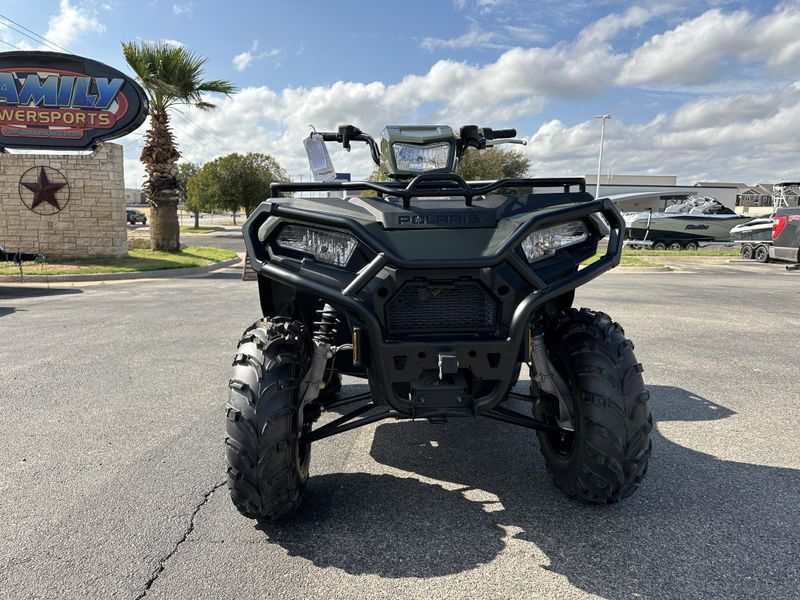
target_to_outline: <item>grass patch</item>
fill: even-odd
[[[180,226],[180,233],[206,233],[223,230],[223,227],[201,226],[196,228],[192,226]]]
[[[648,267],[661,267],[665,265],[644,259],[637,256],[633,256],[627,255],[623,252],[619,266]],[[592,257],[580,263],[585,266],[595,262],[605,255],[605,251],[597,253]]]
[[[655,267],[665,266],[657,261],[658,258],[669,257],[737,257],[741,254],[735,249],[709,249],[690,251],[683,250],[679,251],[673,251],[667,250],[661,251],[657,251],[649,249],[635,249],[625,248],[622,253],[620,266]],[[605,250],[601,250],[594,256],[582,263],[584,266],[592,263],[604,256]]]
[[[188,247],[178,253],[163,252],[146,249],[133,249],[128,252],[129,256],[125,258],[48,258],[41,262],[23,262],[23,271],[30,275],[91,274],[149,271],[206,266],[236,257],[236,253],[226,249],[203,247]],[[18,266],[11,262],[0,262],[0,275],[17,275],[19,271]]]
[[[634,256],[627,256],[623,255],[620,262],[620,266],[652,267],[662,267],[663,264],[658,263]]]

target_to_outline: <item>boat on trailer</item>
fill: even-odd
[[[650,212],[624,213],[627,244],[634,247],[651,247],[657,250],[695,250],[700,247],[714,244],[727,245],[732,244],[731,231],[735,226],[751,221],[752,217],[739,215],[712,197],[690,197],[686,201],[667,207],[664,212]]]
[[[772,242],[772,236],[773,216],[766,216],[760,217],[736,226],[731,229],[731,240],[736,243],[753,242]]]

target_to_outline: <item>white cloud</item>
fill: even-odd
[[[48,29],[44,37],[57,45],[68,48],[72,44],[80,40],[85,34],[90,32],[103,33],[106,28],[97,18],[95,13],[92,9],[81,3],[72,4],[69,0],[60,0],[58,13],[50,17],[48,24]]]
[[[232,60],[235,69],[240,72],[245,70],[253,63],[266,58],[274,58],[279,57],[282,53],[282,51],[278,49],[274,49],[267,51],[258,52],[259,40],[254,40],[250,49],[234,56]]]
[[[172,8],[173,14],[178,15],[183,15],[190,16],[194,13],[193,2],[188,2],[186,3],[173,3]]]
[[[540,43],[544,42],[548,39],[548,35],[543,31],[531,27],[515,26],[505,26],[505,30],[513,37],[522,41],[532,43]]]
[[[712,81],[718,77],[722,68],[732,61],[744,64],[762,62],[769,68],[779,73],[797,73],[800,60],[800,6],[794,3],[777,6],[772,13],[759,19],[744,10],[727,13],[715,8],[680,24],[672,30],[655,35],[643,45],[634,51],[622,69],[617,81],[623,85],[651,83],[659,85],[694,84]]]
[[[755,94],[730,97],[714,97],[686,103],[671,114],[660,114],[647,123],[637,124],[616,120],[609,122],[606,128],[606,145],[604,153],[604,172],[610,167],[617,173],[666,174],[677,175],[683,183],[690,184],[700,180],[732,180],[753,182],[785,179],[796,176],[796,157],[800,149],[800,139],[786,134],[800,118],[800,83]],[[526,150],[532,158],[532,167],[537,176],[592,173],[596,168],[600,124],[592,120],[569,126],[556,119],[544,124],[530,137]]]
[[[420,46],[428,50],[433,50],[438,48],[453,49],[459,49],[477,47],[489,47],[496,48],[501,47],[493,41],[496,36],[495,32],[481,30],[476,24],[472,24],[469,30],[464,34],[456,38],[445,39],[441,38],[427,37],[421,41]]]
[[[187,45],[177,40],[172,39],[168,38],[164,39],[156,40],[149,39],[138,36],[137,35],[136,40],[152,44],[164,44],[168,46],[179,47],[184,47]]]
[[[612,39],[625,30],[642,26],[656,16],[668,11],[665,6],[658,9],[646,9],[639,6],[633,6],[622,14],[613,13],[601,18],[584,29],[579,36],[583,42],[604,42]]]
[[[747,38],[744,32],[751,18],[749,13],[742,11],[726,14],[717,9],[712,9],[694,19],[682,23],[673,30],[654,36],[635,52],[624,66],[619,78],[620,84],[634,84],[647,82],[670,83],[686,82],[697,83],[711,80],[716,74],[716,69],[725,55],[735,52],[737,47],[746,43]]]
[[[754,58],[765,60],[768,66],[778,71],[794,70],[796,72],[800,59],[800,6],[797,2],[776,7],[773,14],[757,21],[747,33],[749,37],[741,50],[741,55],[745,58]]]
[[[508,0],[474,0],[473,3],[475,7],[479,9],[488,10],[499,5],[503,4],[508,2]],[[468,0],[454,0],[454,6],[460,10],[466,8],[469,4]]]
[[[232,61],[234,66],[237,71],[244,71],[251,63],[253,59],[253,55],[251,51],[246,51],[239,54],[235,55]]]

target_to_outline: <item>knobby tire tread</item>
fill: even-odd
[[[614,503],[628,496],[636,490],[646,473],[652,445],[650,437],[652,419],[649,408],[649,396],[641,375],[643,369],[634,356],[633,343],[625,337],[624,330],[606,314],[585,309],[569,309],[554,324],[546,329],[545,338],[553,362],[571,386],[576,403],[575,427],[576,433],[572,447],[566,457],[558,452],[549,433],[539,432],[540,449],[556,486],[570,497],[591,504]],[[544,416],[536,403],[533,412],[539,419]]]
[[[255,519],[274,520],[294,512],[300,504],[308,475],[308,447],[301,459],[296,390],[304,364],[303,325],[286,319],[261,319],[247,329],[240,340],[234,361],[226,410],[226,455],[228,463],[227,481],[233,503],[244,516]]]

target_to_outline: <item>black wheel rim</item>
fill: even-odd
[[[557,433],[548,433],[547,436],[551,447],[559,456],[568,457],[572,452],[575,446],[575,433],[565,430],[561,430]],[[557,420],[549,416],[546,421],[550,425],[558,426]]]
[[[304,422],[302,429],[301,434],[298,438],[298,449],[297,447],[298,461],[300,466],[304,465],[308,458],[309,457],[310,443],[305,441],[310,433],[313,425],[309,422]]]
[[[552,449],[561,457],[567,457],[571,454],[575,444],[576,434],[567,430],[560,429],[560,431],[546,434],[547,438]],[[568,384],[569,389],[576,389],[575,384],[572,378],[568,376],[561,362],[557,356],[551,354],[550,359],[552,364],[555,369]],[[556,427],[559,427],[556,417],[551,415],[545,415],[545,422]],[[573,421],[577,420],[575,415],[573,415]],[[554,398],[557,407],[558,400]],[[573,422],[573,426],[577,426]]]

